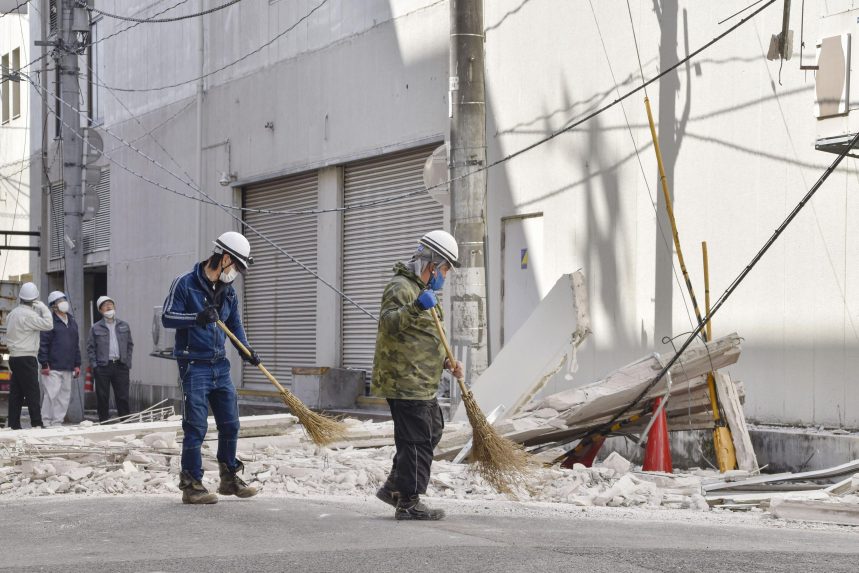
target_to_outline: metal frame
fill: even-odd
[[[41,245],[33,246],[17,246],[9,245],[9,237],[14,236],[20,236],[39,237],[42,235],[37,231],[14,231],[0,230],[0,236],[4,238],[4,243],[0,247],[0,251],[4,250],[17,251],[34,251],[41,255]]]
[[[850,142],[856,134],[848,134],[818,139],[815,143],[815,150],[836,154],[840,154],[848,147]],[[845,155],[849,157],[859,159],[859,153],[849,152]]]

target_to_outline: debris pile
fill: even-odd
[[[176,494],[181,450],[176,430],[156,431],[143,435],[136,431],[102,440],[98,428],[90,428],[88,432],[69,429],[70,436],[41,437],[35,430],[12,442],[0,440],[0,497],[28,497],[61,494]],[[239,457],[245,464],[244,480],[267,494],[300,497],[339,495],[372,496],[387,477],[394,451],[393,445],[362,447],[362,442],[383,438],[391,433],[392,424],[348,420],[351,436],[336,448],[319,448],[308,439],[301,427],[289,420],[287,428],[277,436],[244,437],[239,440]],[[574,504],[584,506],[687,508],[697,510],[707,510],[700,477],[635,473],[630,463],[614,453],[603,463],[591,468],[577,466],[571,469],[537,468],[527,486],[514,493],[519,500]],[[439,461],[434,464],[428,495],[458,499],[509,499],[498,493],[466,464]],[[212,490],[217,486],[216,440],[206,440],[203,449],[204,484]],[[460,432],[466,428],[453,423],[451,428]],[[0,437],[9,438],[11,433],[3,432]]]

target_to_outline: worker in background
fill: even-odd
[[[112,388],[118,417],[130,415],[130,372],[134,345],[130,327],[127,322],[116,319],[116,302],[110,296],[102,296],[97,299],[97,309],[103,318],[92,325],[87,342],[87,351],[89,364],[93,368],[99,421],[104,422],[110,418],[109,409],[111,387]]]
[[[419,497],[426,492],[434,450],[441,438],[444,423],[441,410],[436,397],[443,368],[451,370],[455,376],[462,376],[462,363],[450,364],[445,357],[444,348],[429,309],[439,308],[436,292],[441,290],[447,274],[452,267],[458,267],[458,247],[454,238],[443,230],[437,230],[424,235],[410,261],[394,265],[394,276],[385,288],[382,298],[373,371],[372,385],[373,393],[387,399],[393,420],[396,449],[392,469],[385,483],[377,492],[377,498],[395,507],[395,519],[400,520],[438,520],[444,517],[444,510],[428,508]]]
[[[70,304],[65,294],[60,291],[52,291],[48,297],[48,306],[53,312],[53,329],[41,333],[38,360],[41,365],[41,378],[42,398],[41,407],[43,420],[45,427],[62,425],[68,409],[72,391],[72,379],[80,376],[81,359],[79,331],[76,321],[70,313]]]
[[[208,428],[207,418],[210,405],[218,431],[218,445],[217,456],[220,472],[219,494],[246,498],[256,495],[256,489],[248,486],[237,474],[245,468],[236,458],[239,421],[236,391],[230,376],[230,362],[226,357],[225,344],[226,336],[216,323],[220,319],[250,351],[251,357],[239,352],[243,359],[254,365],[260,364],[260,357],[249,347],[240,316],[238,296],[231,283],[253,263],[248,240],[238,232],[222,233],[214,243],[215,249],[209,259],[195,265],[192,271],[174,280],[163,306],[162,324],[166,328],[177,329],[173,355],[177,360],[184,398],[183,427],[184,432],[179,486],[183,493],[182,502],[192,504],[217,503],[218,497],[203,486],[201,447]]]
[[[11,374],[7,426],[13,429],[21,429],[21,411],[24,403],[27,403],[32,427],[42,427],[43,423],[41,415],[40,400],[38,352],[40,344],[40,333],[53,329],[53,320],[50,311],[46,305],[38,300],[39,292],[35,284],[28,282],[23,284],[19,292],[19,305],[8,314],[6,326],[6,341],[9,352],[9,363]]]

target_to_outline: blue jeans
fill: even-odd
[[[208,361],[179,361],[179,367],[184,398],[183,421],[182,425],[184,433],[181,464],[182,470],[188,471],[195,479],[201,480],[203,475],[201,449],[208,427],[207,419],[209,406],[212,410],[218,431],[218,446],[217,459],[233,469],[237,466],[235,455],[240,424],[237,403],[237,394],[230,377],[230,363],[225,357],[213,363]]]

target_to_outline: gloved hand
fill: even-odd
[[[217,310],[213,306],[209,306],[197,314],[195,319],[198,326],[204,327],[208,324],[213,323],[220,319]]]
[[[240,352],[243,360],[254,366],[258,366],[261,362],[261,359],[254,349],[246,345],[247,350],[250,352],[250,356],[244,353]]]
[[[422,292],[415,301],[415,305],[422,311],[428,310],[434,307],[438,304],[438,300],[436,295],[434,291],[427,289]]]

